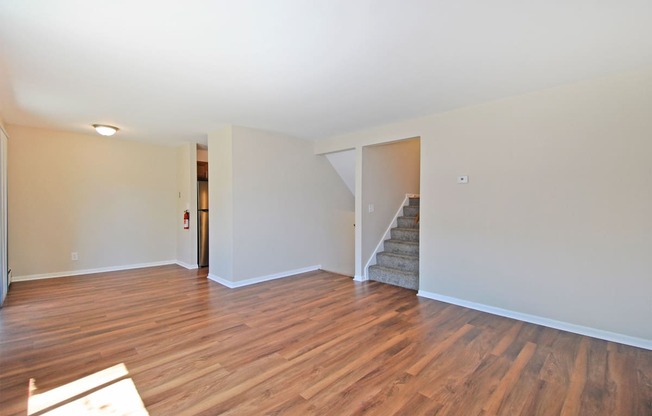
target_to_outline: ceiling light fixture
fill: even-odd
[[[106,125],[96,124],[92,125],[99,134],[105,136],[111,136],[115,134],[119,129],[117,127]]]

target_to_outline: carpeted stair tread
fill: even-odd
[[[418,290],[418,273],[410,272],[377,265],[369,266],[369,275],[371,280],[415,290]]]
[[[402,216],[397,218],[398,226],[398,227],[403,228],[411,228],[415,229],[419,227],[419,223],[416,220],[417,216]]]
[[[401,271],[418,273],[419,269],[419,257],[415,255],[400,254],[389,252],[381,252],[377,254],[377,265],[384,267],[401,270]]]
[[[419,246],[419,242],[417,241],[409,241],[405,240],[393,239],[390,238],[390,239],[385,240],[385,242],[390,242],[403,244],[416,246],[418,247]]]
[[[403,228],[395,227],[390,230],[391,239],[395,239],[409,241],[419,241],[419,228]]]
[[[419,246],[418,242],[414,241],[397,240],[389,239],[384,241],[384,251],[399,254],[404,254],[418,256],[419,252]]]
[[[413,206],[411,205],[407,205],[403,207],[403,215],[406,216],[416,216],[420,211],[420,207],[417,205]]]
[[[404,259],[409,260],[419,260],[419,256],[417,255],[412,255],[406,254],[396,253],[385,251],[376,254],[381,255],[395,257]]]
[[[397,269],[381,266],[377,265],[368,266],[370,270],[375,269],[373,270],[385,271],[394,273],[406,276],[407,277],[417,277],[418,279],[418,273],[414,272],[409,272]]]

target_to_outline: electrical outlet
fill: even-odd
[[[467,176],[458,176],[457,179],[457,183],[460,184],[467,184],[469,181],[469,177]]]
[[[368,208],[368,212],[371,213],[373,213],[375,210],[374,204],[369,204]]]
[[[74,261],[78,261],[79,259],[78,252],[72,252],[71,255],[71,260]]]

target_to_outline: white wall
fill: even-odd
[[[354,149],[344,151],[331,153],[325,155],[326,157],[352,194],[355,196],[355,165],[356,151]]]
[[[391,223],[398,208],[404,200],[406,194],[418,194],[420,178],[420,146],[418,138],[389,144],[363,147],[362,178],[362,263],[366,264],[374,254],[375,249],[380,241],[384,239],[385,231]],[[374,204],[374,212],[369,212],[369,204]]]
[[[173,148],[97,136],[8,125],[8,130],[11,137],[9,144],[9,261],[15,278],[43,274],[169,261],[173,261],[176,256],[177,181],[176,174],[176,152]],[[72,251],[79,253],[79,261],[71,261]]]
[[[211,230],[221,230],[217,224],[232,223],[232,229],[226,230],[224,239],[232,238],[233,244],[213,245],[211,240],[210,273],[233,282],[253,279],[318,265],[325,269],[351,275],[353,271],[353,197],[325,157],[313,155],[312,142],[254,129],[235,126],[231,128],[232,141],[228,141],[228,132],[209,135],[209,166],[218,166],[209,170],[210,179],[211,207],[214,196],[227,206],[218,211],[211,209]],[[230,152],[232,156],[229,161],[226,155]]]
[[[196,173],[197,157],[196,143],[187,143],[176,148],[177,178],[177,195],[176,226],[175,225],[177,239],[176,252],[176,259],[186,267],[191,268],[197,267],[197,177]],[[190,211],[190,229],[183,229],[183,213],[186,209]]]
[[[420,287],[423,291],[632,337],[641,340],[652,340],[650,293],[652,289],[652,144],[652,71],[618,75],[552,89],[460,110],[381,127],[316,143],[315,153],[416,136],[421,136],[421,240]],[[455,184],[456,175],[470,175],[470,184]]]

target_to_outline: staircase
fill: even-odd
[[[377,264],[369,267],[368,271],[370,280],[376,281],[415,290],[418,290],[419,276],[419,225],[416,221],[419,210],[419,197],[409,199],[409,205],[403,207],[403,216],[397,218],[398,226],[391,229],[391,238],[384,241],[384,251],[377,254],[376,259]]]

